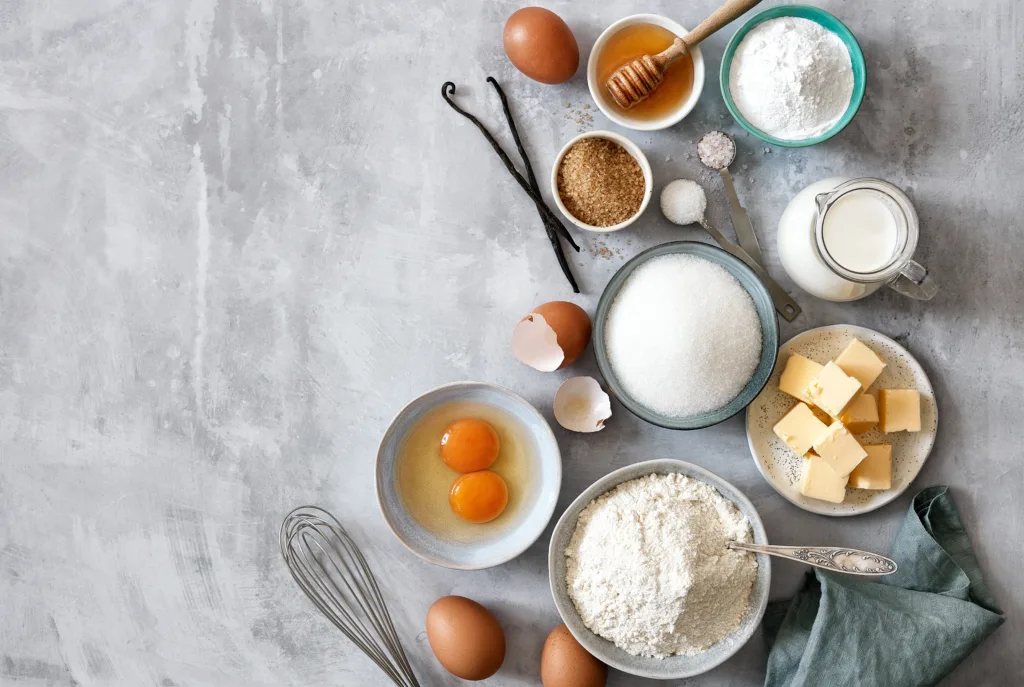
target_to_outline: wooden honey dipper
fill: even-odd
[[[629,109],[648,97],[661,83],[667,66],[703,40],[760,2],[760,0],[728,0],[682,38],[677,37],[669,48],[655,55],[644,55],[624,65],[615,71],[605,84],[612,97],[621,107]]]

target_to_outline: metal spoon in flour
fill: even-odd
[[[768,289],[776,309],[782,317],[788,321],[793,321],[801,312],[801,308],[777,282],[767,273],[765,269],[742,248],[728,239],[719,231],[708,223],[704,216],[706,197],[702,186],[690,180],[680,179],[668,184],[662,191],[661,202],[662,211],[669,220],[679,225],[699,224],[717,241],[721,248],[743,262],[758,276]]]
[[[767,554],[800,562],[830,571],[863,576],[881,576],[895,573],[898,567],[895,561],[881,555],[854,549],[839,547],[808,547],[761,545],[733,541],[728,544],[728,548]]]

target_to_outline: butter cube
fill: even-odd
[[[868,455],[858,465],[849,476],[849,486],[854,488],[878,490],[890,489],[892,482],[892,446],[888,444],[872,444],[862,446]]]
[[[809,406],[812,412],[820,421],[827,426],[833,423],[837,419],[832,417],[827,413],[819,408],[815,406]]]
[[[883,371],[886,365],[873,350],[857,339],[853,339],[835,360],[836,364],[848,375],[858,380],[861,384],[863,392],[867,390]]]
[[[845,497],[845,489],[849,478],[835,472],[825,460],[818,456],[812,454],[805,457],[803,462],[800,486],[800,493],[808,497],[835,503],[842,503]]]
[[[825,365],[814,379],[808,386],[806,392],[814,404],[835,418],[841,417],[843,412],[861,390],[861,385],[858,380],[849,376],[835,363],[830,361]]]
[[[779,390],[804,402],[813,405],[812,401],[805,391],[824,366],[801,355],[793,354],[788,359],[779,381]]]
[[[814,416],[809,407],[803,403],[799,403],[772,427],[775,434],[786,443],[788,447],[801,456],[807,453],[817,439],[827,431],[828,427]]]
[[[905,390],[884,389],[879,391],[879,427],[883,432],[890,433],[905,430],[911,432],[921,431],[920,393],[915,390]]]
[[[826,432],[817,439],[813,445],[815,452],[838,474],[845,477],[867,456],[866,452],[841,422],[837,421],[827,428]]]
[[[850,432],[857,434],[869,431],[878,423],[879,416],[875,397],[869,394],[862,394],[853,401],[843,414],[841,420]]]

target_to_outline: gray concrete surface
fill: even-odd
[[[431,657],[422,630],[427,605],[443,594],[466,594],[492,607],[507,630],[510,655],[492,685],[536,685],[540,647],[558,620],[546,586],[546,535],[521,558],[491,571],[455,574],[416,560],[390,535],[376,509],[372,481],[375,446],[391,415],[410,398],[442,382],[474,378],[508,385],[550,415],[550,399],[562,377],[597,371],[590,354],[570,371],[544,375],[521,366],[509,354],[508,337],[515,321],[536,303],[569,296],[534,210],[477,133],[439,99],[440,84],[454,79],[462,103],[500,130],[500,109],[483,78],[492,73],[505,85],[541,178],[577,125],[564,114],[590,102],[582,73],[565,86],[541,86],[514,72],[501,51],[500,31],[515,3],[288,0],[3,0],[0,7],[0,683],[7,685],[383,685],[377,670],[320,618],[288,578],[276,548],[280,519],[294,505],[320,503],[344,518],[368,551],[424,684],[455,685]],[[783,335],[843,321],[879,329],[905,343],[929,371],[940,400],[939,444],[910,493],[876,513],[850,520],[815,517],[788,504],[760,478],[748,454],[740,417],[701,432],[675,433],[646,426],[617,405],[607,430],[592,437],[558,432],[566,466],[559,511],[590,482],[615,467],[651,457],[683,457],[720,473],[752,497],[776,543],[840,543],[886,551],[914,491],[929,484],[951,484],[995,596],[1009,621],[948,679],[945,685],[1009,685],[1024,682],[1022,420],[1024,300],[1019,212],[1023,184],[1024,10],[1015,2],[827,2],[861,39],[870,75],[867,98],[850,128],[828,144],[802,150],[769,149],[740,134],[736,181],[779,280],[774,227],[788,199],[807,183],[832,174],[879,175],[910,190],[923,220],[920,257],[937,272],[943,291],[931,303],[914,303],[888,292],[848,306],[821,302],[794,291],[806,311]],[[659,185],[681,175],[706,184],[713,221],[729,227],[720,181],[702,173],[692,154],[697,136],[715,126],[738,134],[716,87],[719,58],[733,26],[704,45],[709,72],[703,98],[691,117],[667,132],[628,135],[649,153]],[[577,235],[588,250],[573,260],[586,292],[573,300],[592,310],[607,278],[641,248],[676,238],[705,239],[693,230],[670,227],[654,208],[631,230],[609,238]],[[575,29],[584,56],[604,25],[635,11],[660,11],[692,26],[718,2],[550,2]],[[755,638],[732,661],[686,685],[757,685],[763,681],[766,651]],[[774,567],[774,597],[791,595],[803,570],[783,563]],[[613,673],[615,687],[655,684]]]

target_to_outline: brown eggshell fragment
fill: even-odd
[[[605,687],[608,673],[607,666],[587,652],[563,624],[555,628],[546,639],[541,656],[541,679],[543,687]]]
[[[572,377],[562,383],[556,393],[553,403],[553,411],[556,421],[564,428],[576,432],[589,433],[599,431],[605,427],[605,421],[612,416],[610,397],[601,388],[597,380],[587,376]]]
[[[591,320],[582,308],[570,302],[554,301],[539,306],[521,320],[513,332],[511,344],[514,356],[524,363],[540,371],[548,372],[563,368],[575,362],[587,347],[591,333]]]
[[[540,7],[525,7],[513,13],[506,22],[503,33],[504,48],[509,59],[518,70],[531,79],[548,84],[559,84],[569,80],[576,73],[579,63],[579,51],[577,42],[570,28],[557,14]]]
[[[500,624],[487,608],[472,600],[461,596],[446,596],[436,601],[428,611],[426,619],[426,633],[431,649],[440,663],[447,671],[460,678],[473,681],[484,680],[498,671],[505,657],[505,636]]]
[[[586,349],[591,336],[591,321],[585,310],[573,303],[564,301],[553,301],[534,308],[533,312],[544,317],[546,322],[556,333],[558,345],[562,348],[565,357],[558,369],[563,368],[575,362]]]

